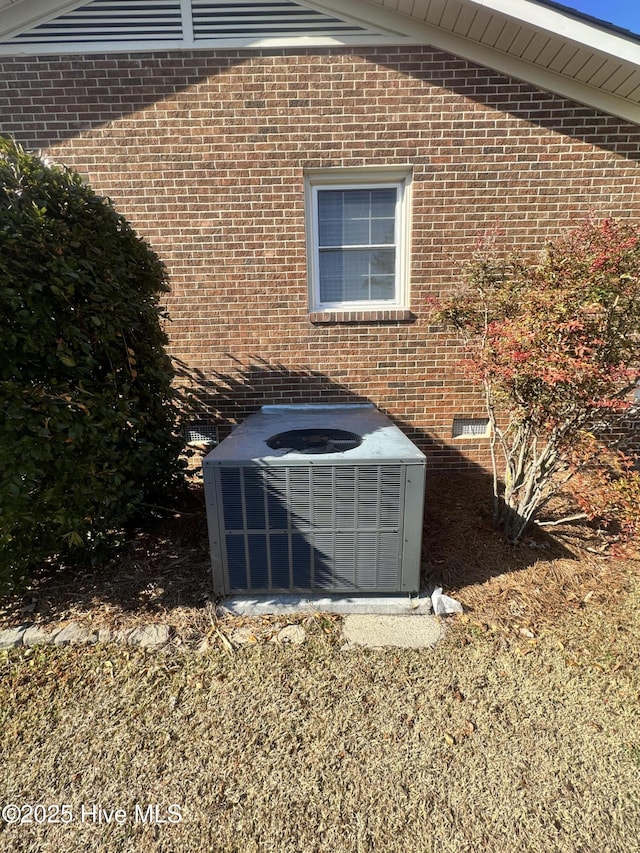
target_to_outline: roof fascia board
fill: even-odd
[[[562,37],[601,53],[639,65],[640,59],[640,51],[638,41],[609,31],[604,23],[602,28],[571,16],[569,8],[566,15],[545,5],[530,2],[530,0],[465,0],[471,5],[478,6],[500,14],[518,23],[528,24],[538,31],[542,30],[549,34]]]

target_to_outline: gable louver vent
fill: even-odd
[[[94,40],[102,42],[138,41],[173,41],[182,37],[182,25],[181,6],[179,0],[151,0],[137,3],[126,0],[92,0],[80,7],[14,37],[11,41],[21,44],[37,43],[51,45],[90,42]]]
[[[391,421],[370,405],[314,406],[266,406],[248,419],[203,460],[206,499],[215,592],[219,594],[238,593],[312,592],[387,593],[419,591],[421,538],[425,477],[425,456]]]
[[[270,41],[281,43],[329,43],[341,42],[367,43],[386,42],[386,35],[291,0],[236,0],[232,2],[209,0],[90,0],[49,20],[43,20],[0,43],[0,53],[7,53],[9,47],[18,48],[24,53],[52,52],[69,53],[74,51],[88,52],[109,49],[203,48],[209,46],[261,46]]]
[[[345,22],[288,0],[273,2],[269,0],[250,0],[246,2],[212,3],[207,0],[192,0],[193,24],[194,40],[228,38],[233,36],[254,37],[277,34],[298,35],[337,35],[367,32],[363,28],[356,25],[349,25]]]

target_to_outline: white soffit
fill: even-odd
[[[368,16],[369,22],[382,24],[392,16],[394,25],[413,38],[415,43],[425,43],[555,93],[640,125],[640,38],[611,28],[604,23],[600,26],[534,0],[361,0],[355,0],[349,6],[353,17],[355,8],[376,7],[377,11]],[[340,0],[317,0],[316,6],[327,11],[340,7]]]
[[[290,48],[325,46],[428,45],[640,125],[640,39],[539,0],[367,0],[201,0],[13,0],[0,0],[0,55],[78,54],[100,52],[220,48]]]

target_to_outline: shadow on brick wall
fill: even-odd
[[[22,98],[21,105],[6,109],[6,120],[0,122],[0,132],[11,133],[26,147],[44,149],[108,126],[164,102],[169,111],[181,94],[229,72],[255,55],[255,50],[216,53],[211,51],[172,53],[119,58],[119,65],[110,57],[47,57],[52,81],[42,82],[42,62],[22,60],[13,70],[14,60],[8,60],[4,74]],[[401,58],[395,50],[363,48],[313,48],[289,52],[302,58],[321,55],[329,65],[331,55],[341,56],[346,53],[437,88],[447,90],[492,110],[506,113],[532,124],[592,144],[630,160],[640,159],[635,126],[554,94],[543,91],[490,69],[486,69],[437,49],[416,47],[412,50],[404,49]],[[292,109],[302,100],[308,105],[318,94],[311,81],[283,94],[283,104]],[[261,113],[266,105],[262,89],[251,88],[239,102],[244,108]],[[248,141],[263,142],[273,130],[272,122],[266,118],[258,123]],[[181,149],[173,154],[163,153],[162,161],[192,162],[194,156]],[[47,105],[35,114],[33,105],[22,106],[31,93]],[[126,130],[116,141],[125,147],[130,132]],[[55,83],[55,91],[47,101],[48,87]],[[61,89],[69,96],[81,92],[78,96],[59,98]],[[28,113],[22,121],[21,109]]]
[[[377,405],[376,400],[356,392],[351,388],[320,372],[304,366],[293,368],[256,357],[245,363],[228,353],[227,358],[232,366],[228,371],[211,371],[206,373],[174,358],[177,391],[182,407],[190,413],[191,422],[216,426],[220,441],[239,423],[263,405],[272,404],[355,404],[370,403]],[[392,412],[379,407],[426,455],[428,468],[484,470],[453,446],[433,436],[426,430]]]

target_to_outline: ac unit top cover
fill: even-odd
[[[389,460],[406,463],[424,464],[425,456],[407,436],[387,417],[370,404],[322,405],[309,404],[305,405],[266,405],[248,417],[204,458],[203,466],[255,465],[259,466],[284,465],[289,466],[322,464],[327,465],[379,464]],[[330,435],[332,431],[355,434],[361,441],[355,446],[347,441],[344,445],[337,439],[330,452],[326,450],[315,455],[313,451],[295,449],[296,441],[289,447],[286,440],[272,441],[284,434],[314,431]],[[336,449],[342,446],[349,449]]]

